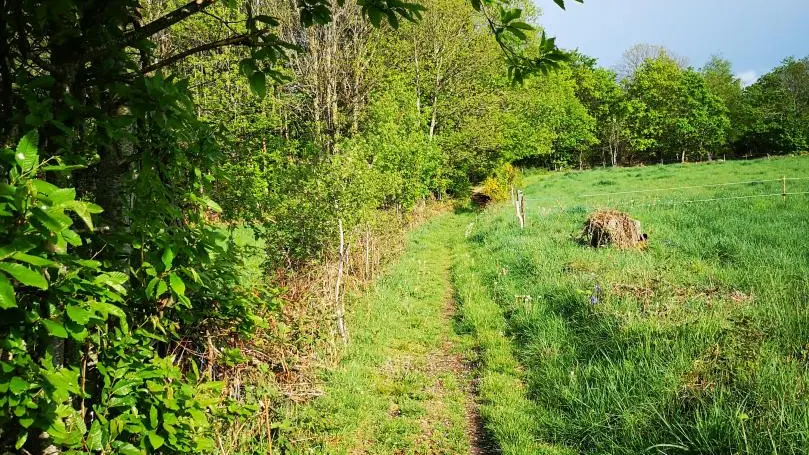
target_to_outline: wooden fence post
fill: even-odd
[[[786,177],[784,176],[782,176],[782,200],[785,201],[786,199],[787,194],[786,185]]]
[[[520,201],[521,199],[520,208],[520,219],[521,229],[525,227],[525,202],[524,193],[520,192]]]
[[[344,317],[345,310],[343,301],[341,298],[341,283],[348,250],[348,245],[345,244],[344,233],[342,219],[338,219],[339,237],[339,254],[338,269],[335,290],[335,310],[337,321],[338,332],[346,345],[348,340]]]
[[[521,229],[524,228],[525,220],[524,218],[525,214],[525,203],[524,194],[522,190],[518,190],[515,204],[516,208],[516,213],[518,221],[520,225]]]

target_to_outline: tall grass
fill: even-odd
[[[510,207],[491,211],[478,220],[468,238],[474,270],[500,307],[519,362],[524,366],[533,436],[541,442],[582,453],[809,453],[809,237],[809,196],[769,197],[690,203],[686,201],[782,192],[780,182],[584,197],[580,195],[796,177],[809,177],[809,158],[782,159],[529,175],[527,179],[527,228],[519,230]],[[573,241],[589,211],[598,207],[618,207],[640,220],[650,236],[647,250],[590,249]],[[787,192],[809,191],[809,180],[789,180]]]

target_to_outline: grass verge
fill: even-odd
[[[324,373],[324,395],[293,411],[290,423],[294,430],[287,444],[291,453],[360,453],[381,454],[404,453],[466,453],[468,449],[465,384],[448,360],[456,353],[450,351],[459,343],[446,313],[448,302],[452,297],[448,274],[454,249],[460,234],[459,220],[451,216],[440,216],[410,234],[404,255],[365,294],[350,297],[348,323],[351,341],[338,367]]]
[[[470,334],[470,338],[467,342],[477,354],[478,394],[481,405],[480,411],[485,426],[502,453],[518,455],[555,454],[574,453],[559,450],[538,441],[534,433],[533,419],[536,407],[527,397],[520,366],[512,354],[511,340],[506,337],[506,321],[501,307],[491,299],[489,292],[481,283],[476,273],[478,266],[470,254],[465,252],[457,255],[453,270],[453,278],[460,310],[458,321],[459,331]]]

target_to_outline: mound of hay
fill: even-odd
[[[646,239],[642,232],[640,222],[631,218],[625,213],[613,210],[600,210],[591,214],[585,223],[583,231],[581,235],[582,241],[593,247],[602,247],[610,245],[620,248],[631,248],[638,247],[644,244]]]

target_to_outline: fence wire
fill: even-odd
[[[776,182],[809,180],[809,177],[789,177],[784,178],[761,180],[755,180],[714,184],[685,186],[675,187],[657,188],[638,190],[614,192],[580,194],[573,198],[585,198],[622,195],[647,193],[669,191],[674,191],[690,189],[711,188],[718,188],[739,185],[744,185],[770,183]],[[526,196],[525,201],[538,201],[557,200],[560,198],[551,197],[527,198]],[[802,193],[793,193],[796,194],[804,194]],[[784,193],[776,193],[780,195]]]
[[[573,207],[582,207],[589,210],[600,207],[616,206],[623,207],[627,206],[636,207],[669,206],[673,205],[714,202],[729,200],[738,200],[773,197],[802,196],[809,195],[809,191],[799,191],[787,192],[783,190],[779,192],[733,196],[711,197],[681,200],[673,199],[662,200],[658,199],[653,200],[605,201],[594,204],[587,204],[589,207],[573,202],[577,199],[589,199],[598,197],[617,196],[635,194],[642,194],[658,192],[679,192],[686,190],[708,188],[720,188],[740,185],[744,185],[809,180],[809,177],[784,177],[777,179],[754,180],[701,185],[692,185],[675,187],[657,188],[628,191],[601,193],[590,193],[574,196],[573,201],[565,199],[566,205],[562,205],[562,199],[550,197],[540,198],[523,198],[524,201],[557,201],[557,204],[538,207],[534,208],[544,213],[554,210],[567,210]]]

